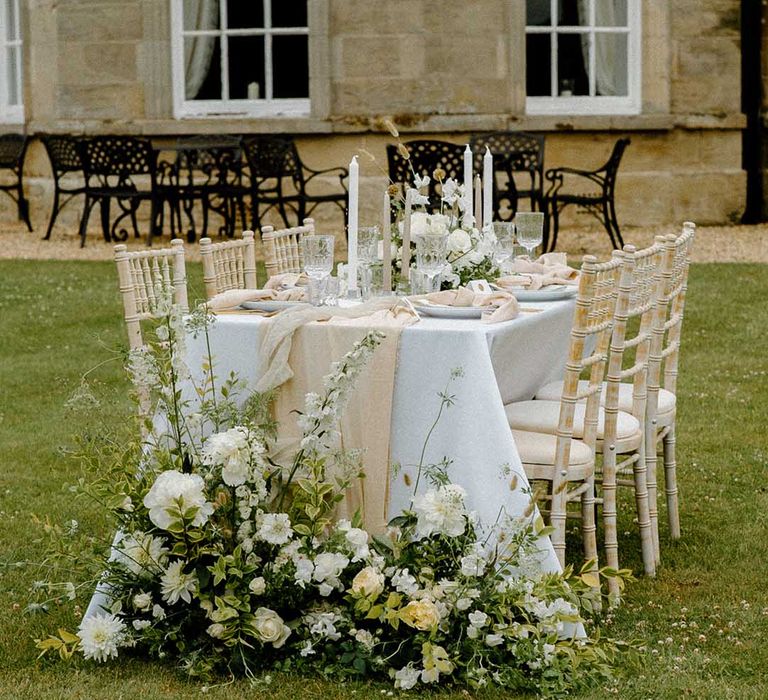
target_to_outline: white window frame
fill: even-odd
[[[526,113],[532,115],[625,115],[640,114],[642,105],[641,100],[642,58],[641,51],[642,23],[641,0],[628,0],[627,9],[627,27],[595,27],[595,0],[590,1],[589,24],[580,27],[556,26],[558,0],[551,0],[551,24],[547,26],[526,26],[526,36],[533,34],[555,35],[551,45],[551,92],[557,93],[557,73],[558,59],[556,34],[586,34],[590,35],[589,68],[589,96],[526,96]],[[595,96],[595,64],[594,35],[601,32],[622,33],[627,34],[628,96]]]
[[[183,23],[183,0],[171,0],[171,37],[174,116],[179,119],[218,116],[268,117],[281,116],[308,116],[310,112],[310,98],[277,99],[271,97],[273,84],[272,57],[272,37],[276,35],[309,35],[309,28],[287,28],[271,26],[271,2],[282,2],[286,0],[263,0],[264,28],[228,29],[226,0],[219,1],[220,20],[219,28],[211,31],[185,31]],[[188,100],[185,95],[184,56],[184,36],[209,35],[220,37],[222,93],[226,96],[219,100]],[[265,97],[261,99],[231,99],[227,98],[229,85],[228,66],[228,38],[234,36],[264,36]]]
[[[20,26],[20,6],[19,0],[0,0],[0,123],[24,123],[23,61],[22,40]],[[8,72],[6,62],[9,48],[14,48],[16,52],[18,69],[16,90],[19,97],[19,104],[9,105],[9,95]],[[14,16],[15,20],[14,33],[15,39],[9,39],[9,28],[6,23],[8,3],[13,3],[15,11]]]

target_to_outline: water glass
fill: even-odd
[[[533,255],[536,247],[542,243],[543,236],[544,216],[544,212],[518,212],[515,217],[515,222],[518,242],[525,247],[530,258],[533,259]]]
[[[304,270],[309,277],[320,280],[329,275],[333,269],[334,255],[334,235],[312,235],[310,236],[304,236],[301,241],[304,259]]]
[[[493,230],[496,241],[494,251],[494,261],[504,273],[507,262],[514,256],[515,240],[515,224],[512,222],[493,222]]]
[[[446,263],[447,251],[447,236],[440,234],[424,234],[415,238],[416,248],[416,267],[419,272],[426,276],[427,280],[427,287],[431,292],[434,278],[442,271]]]
[[[378,258],[378,252],[379,230],[377,226],[370,227],[362,227],[358,229],[357,249],[358,255],[358,274],[360,282],[360,287],[363,298],[368,298],[370,295],[371,279],[371,266]]]

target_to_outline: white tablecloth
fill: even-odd
[[[503,410],[504,403],[531,398],[543,384],[562,376],[574,306],[572,300],[529,305],[541,311],[521,314],[513,321],[490,325],[473,320],[425,318],[402,331],[393,399],[391,430],[391,460],[404,466],[417,464],[427,434],[440,406],[439,392],[445,388],[453,368],[461,368],[464,374],[451,382],[450,393],[455,396],[455,405],[445,412],[431,438],[426,455],[425,463],[438,462],[444,457],[451,457],[450,478],[468,491],[467,506],[477,512],[482,522],[493,524],[502,508],[509,514],[522,513],[529,502],[522,467]],[[234,370],[252,389],[258,378],[257,356],[266,325],[263,317],[245,315],[221,315],[208,333],[218,378]],[[413,488],[405,485],[403,477],[392,481],[390,496],[390,518],[409,506]],[[200,367],[206,351],[204,338],[189,339],[189,365],[193,372]],[[551,571],[560,570],[549,541],[542,550],[542,568]],[[517,489],[513,492],[509,489],[510,476],[503,473],[505,464],[519,475]]]

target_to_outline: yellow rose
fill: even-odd
[[[373,596],[377,596],[384,590],[385,576],[375,568],[369,566],[361,570],[354,578],[351,585],[351,590],[353,594],[366,597]]]
[[[434,603],[426,599],[410,601],[400,612],[400,619],[406,624],[417,629],[424,631],[432,629],[439,623],[439,613]]]

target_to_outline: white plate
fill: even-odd
[[[458,307],[438,305],[414,304],[414,306],[418,312],[431,316],[441,318],[477,319],[481,318],[484,311],[492,310],[492,307]]]
[[[259,310],[267,312],[281,311],[290,308],[306,305],[308,302],[298,301],[274,300],[261,300],[259,301],[247,301],[242,303],[241,307],[246,309]]]
[[[565,299],[575,295],[577,292],[577,287],[568,285],[551,285],[537,290],[517,289],[508,289],[515,296],[518,301],[529,301],[533,302],[550,301]]]

